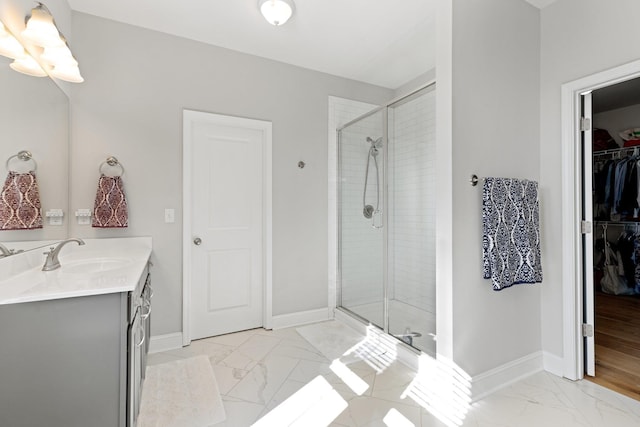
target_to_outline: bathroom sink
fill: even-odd
[[[140,277],[148,263],[152,249],[152,241],[150,237],[131,237],[127,238],[84,239],[86,245],[68,245],[59,256],[60,268],[43,271],[45,260],[42,250],[29,250],[8,257],[0,258],[0,306],[12,304],[117,293],[133,291],[138,286]],[[51,243],[42,240],[38,245]]]
[[[118,258],[105,257],[101,258],[96,258],[80,259],[66,262],[62,261],[62,265],[60,271],[63,274],[71,274],[75,275],[86,274],[97,274],[119,269],[130,266],[133,262],[131,259],[125,258]]]

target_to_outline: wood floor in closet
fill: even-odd
[[[596,376],[587,378],[594,382],[640,401],[640,296],[615,296],[596,291],[595,300],[595,336]]]

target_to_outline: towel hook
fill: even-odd
[[[11,160],[16,158],[23,161],[27,162],[28,161],[32,161],[34,165],[33,170],[31,171],[35,172],[37,169],[37,164],[30,151],[26,150],[23,150],[14,155],[9,157],[6,162],[6,169],[10,171],[9,165],[11,161]]]
[[[118,160],[118,159],[113,156],[110,156],[101,164],[99,168],[99,172],[104,175],[103,168],[105,166],[115,167],[119,167],[120,169],[120,174],[118,175],[113,175],[116,176],[121,176],[124,174],[125,170],[123,166]]]

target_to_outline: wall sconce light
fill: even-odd
[[[37,77],[43,77],[47,75],[45,71],[32,56],[28,54],[18,40],[5,28],[4,24],[0,22],[0,55],[10,58],[15,60],[9,65],[12,69],[21,73]]]
[[[280,26],[287,22],[292,15],[295,8],[293,0],[259,0],[258,5],[261,12],[265,19],[271,24],[275,26]]]
[[[14,70],[24,74],[36,77],[44,77],[48,75],[30,54],[25,53],[24,56],[15,59],[9,66]]]
[[[80,73],[77,60],[73,57],[66,40],[63,35],[59,32],[52,15],[48,8],[42,3],[38,2],[37,6],[31,10],[31,14],[25,18],[26,28],[21,34],[25,40],[44,49],[39,58],[41,62],[51,67],[49,71],[50,75],[61,80],[77,83],[83,82],[84,80]]]
[[[15,59],[21,57],[25,54],[23,47],[13,35],[6,30],[3,23],[0,22],[0,55],[10,58]]]
[[[55,23],[52,15],[46,6],[38,2],[37,6],[31,10],[31,14],[25,18],[26,29],[21,33],[22,37],[27,41],[35,45],[43,47],[58,46],[65,44]]]

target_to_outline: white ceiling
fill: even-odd
[[[295,0],[296,10],[291,20],[281,27],[270,26],[260,14],[255,0],[67,0],[73,10],[226,48],[388,88],[394,89],[435,67],[435,0]],[[525,0],[542,9],[557,0]]]
[[[255,0],[67,0],[73,10],[199,41],[335,75],[394,89],[435,67],[435,37],[434,0],[295,0],[296,10],[291,20],[281,27],[275,27],[267,23],[260,14]]]

